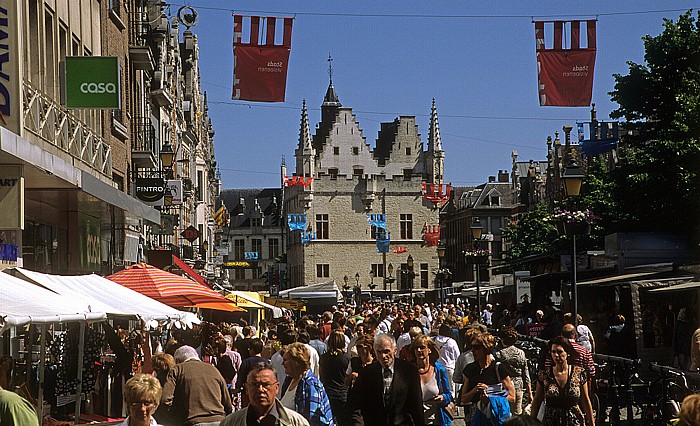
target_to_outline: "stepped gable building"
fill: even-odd
[[[286,226],[289,286],[295,287],[333,280],[341,289],[359,286],[365,294],[375,286],[372,296],[387,296],[392,289],[394,298],[404,294],[434,300],[435,281],[433,271],[439,268],[435,244],[425,244],[423,237],[424,225],[439,226],[439,206],[422,196],[422,184],[443,184],[444,159],[435,104],[433,100],[427,148],[421,140],[415,116],[401,116],[388,123],[382,123],[374,149],[368,143],[351,108],[342,106],[331,80],[321,107],[321,118],[312,137],[305,101],[302,108],[298,147],[295,152],[296,168],[293,180],[284,189],[285,213],[305,216],[295,216],[293,220],[305,220],[304,230],[292,230]],[[391,238],[388,253],[379,253],[375,239],[378,228],[368,223],[368,214],[386,214],[386,225]],[[413,281],[407,265],[409,254],[413,259]],[[392,280],[389,276],[389,263],[393,268]]]

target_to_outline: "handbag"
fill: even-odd
[[[450,418],[452,420],[454,420],[455,416],[456,406],[454,402],[451,402],[445,406],[444,409],[446,413]]]

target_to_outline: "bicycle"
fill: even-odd
[[[651,397],[653,401],[645,411],[644,424],[655,425],[667,425],[673,419],[677,418],[680,411],[680,404],[685,397],[694,391],[688,383],[688,378],[691,378],[697,382],[700,381],[700,374],[696,373],[686,372],[682,370],[653,363],[650,363],[650,370],[661,375],[660,380],[654,384],[660,386],[660,391]]]

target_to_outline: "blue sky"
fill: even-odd
[[[306,98],[312,129],[320,119],[320,108],[328,83],[328,54],[333,55],[333,82],[342,105],[353,108],[368,143],[374,147],[380,124],[401,115],[415,115],[423,141],[427,138],[431,99],[436,99],[443,147],[446,152],[446,181],[458,185],[481,184],[501,169],[511,169],[511,151],[518,151],[520,161],[546,159],[546,138],[565,126],[588,120],[590,108],[539,107],[538,99],[533,19],[597,19],[597,54],[593,94],[599,119],[606,119],[615,106],[606,94],[614,88],[613,73],[627,74],[626,61],[643,62],[643,36],[660,34],[664,17],[674,20],[686,10],[700,5],[689,1],[555,1],[357,1],[208,1],[186,1],[199,12],[199,23],[192,29],[200,41],[200,72],[202,87],[208,94],[210,116],[215,130],[216,157],[222,176],[224,189],[279,186],[279,162],[285,155],[290,174],[294,169],[294,150],[298,142],[302,100]],[[231,100],[233,10],[244,15],[295,16],[285,103],[254,103]],[[170,6],[173,16],[183,3]]]

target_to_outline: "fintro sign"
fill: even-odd
[[[65,105],[69,108],[117,109],[121,109],[120,70],[119,57],[97,57],[73,56],[65,58]]]

